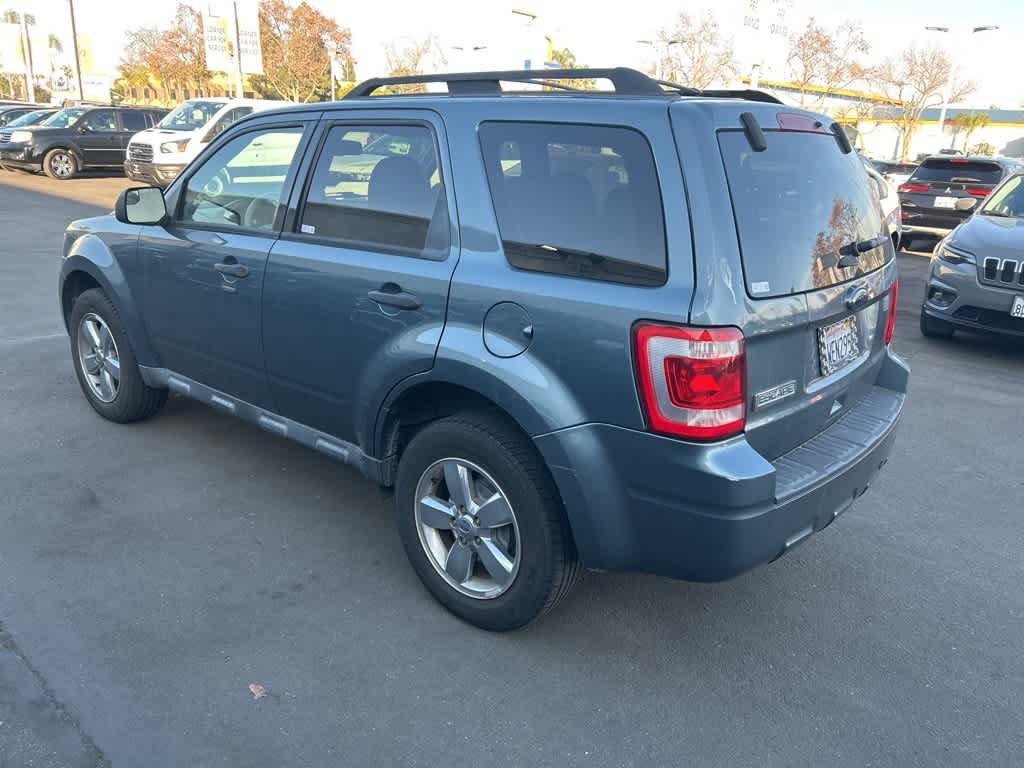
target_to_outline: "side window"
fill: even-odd
[[[243,117],[252,113],[253,108],[249,106],[244,106],[231,109],[219,118],[207,133],[207,140],[211,140],[222,132],[231,125]]]
[[[128,110],[121,112],[121,118],[124,131],[129,131],[136,132],[146,129],[146,122],[144,114],[141,112]]]
[[[117,130],[114,114],[112,110],[93,110],[88,113],[83,120],[83,127],[96,132],[113,131]]]
[[[382,248],[434,259],[445,259],[450,243],[448,209],[432,130],[423,125],[340,125],[331,128],[320,151],[302,210],[299,233],[350,242],[369,249]]]
[[[186,183],[179,222],[242,228],[269,231],[273,229],[285,182],[303,133],[302,127],[268,129],[243,133],[220,147]]]
[[[666,238],[661,195],[651,148],[643,135],[633,129],[577,124],[487,122],[480,125],[479,134],[494,208],[506,258],[516,268],[604,281],[648,286],[661,285],[667,280]]]

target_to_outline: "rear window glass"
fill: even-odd
[[[498,225],[506,257],[514,267],[588,279],[647,286],[663,284],[667,277],[665,231],[659,185],[650,147],[643,135],[633,129],[574,124],[489,122],[481,125],[479,133]]]
[[[924,161],[912,175],[912,180],[931,182],[947,182],[993,184],[998,183],[1002,175],[1002,168],[997,164],[981,161],[972,161],[936,159]]]
[[[855,153],[842,154],[833,136],[793,131],[766,131],[767,150],[754,153],[742,131],[719,131],[719,143],[728,178],[748,291],[755,298],[782,296],[832,286],[880,268],[892,255],[891,249],[883,246],[861,253],[856,267],[839,268],[840,250],[849,250],[853,244],[884,235],[878,200]]]

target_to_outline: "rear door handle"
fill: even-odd
[[[247,277],[249,273],[249,269],[244,265],[236,263],[214,263],[214,269],[222,274],[233,276],[239,278]]]
[[[413,294],[402,291],[400,287],[393,283],[387,283],[378,290],[372,290],[368,292],[369,298],[381,305],[385,305],[408,310],[414,310],[420,308],[422,304],[418,297]]]

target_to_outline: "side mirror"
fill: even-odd
[[[119,222],[138,225],[158,225],[164,223],[167,219],[166,206],[162,190],[157,187],[137,187],[123,190],[118,197],[114,209],[115,217]]]
[[[974,209],[978,203],[977,199],[972,197],[968,198],[962,198],[957,200],[955,204],[955,209],[959,211],[969,211]]]
[[[889,189],[887,184],[881,179],[873,177],[872,178],[875,183],[876,189],[880,200],[884,200],[889,194]]]

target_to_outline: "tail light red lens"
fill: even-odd
[[[720,439],[743,432],[746,415],[746,364],[743,334],[737,328],[688,328],[640,323],[634,329],[634,352],[639,391],[648,425],[652,430],[674,436],[697,440]]]
[[[889,345],[892,340],[894,332],[899,286],[899,281],[895,280],[891,288],[889,296],[888,309],[884,334],[884,341],[885,345]]]
[[[926,192],[930,190],[927,184],[910,183],[904,183],[898,187],[898,192],[905,193]]]
[[[992,189],[984,188],[967,188],[966,191],[971,196],[983,198],[987,197],[990,193]]]

